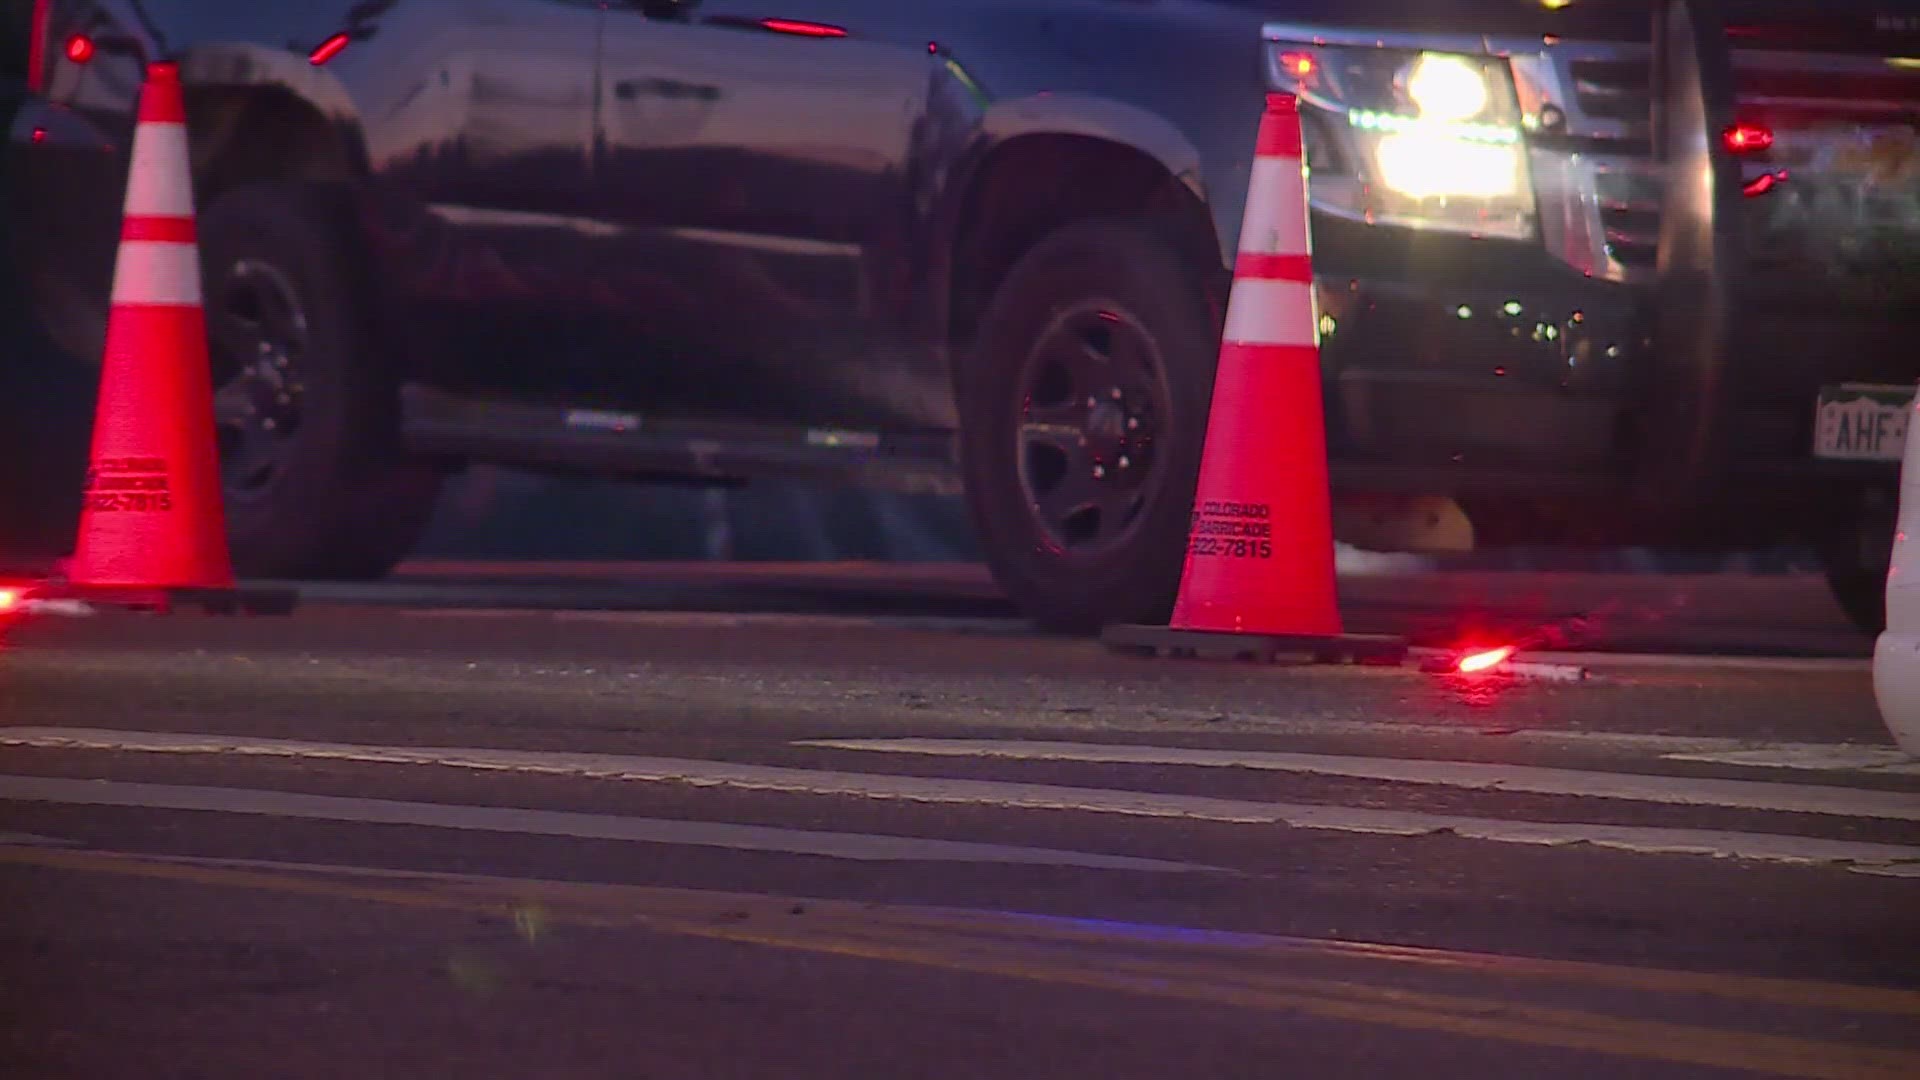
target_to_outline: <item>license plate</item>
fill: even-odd
[[[1915,405],[1915,387],[1847,383],[1823,387],[1818,395],[1814,440],[1814,456],[1827,459],[1900,462],[1903,454],[1910,415]]]

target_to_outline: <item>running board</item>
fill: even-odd
[[[828,481],[914,494],[957,495],[961,490],[952,434],[934,432],[909,435],[843,429],[731,421],[666,420],[630,411],[534,404],[508,399],[455,394],[411,384],[402,390],[402,433],[410,449],[423,455],[541,470],[568,471],[627,478],[730,484],[765,478]]]

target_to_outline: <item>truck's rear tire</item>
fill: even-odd
[[[1847,618],[1862,632],[1876,636],[1885,630],[1887,621],[1886,592],[1892,545],[1892,525],[1889,521],[1883,538],[1869,534],[1852,541],[1834,541],[1821,546],[1821,554],[1830,591]]]
[[[1217,356],[1219,308],[1208,287],[1210,270],[1183,256],[1176,225],[1156,215],[1126,215],[1071,224],[1038,243],[1005,278],[991,302],[959,376],[965,485],[986,556],[1002,586],[1027,615],[1044,628],[1083,633],[1111,623],[1164,621],[1178,589]]]
[[[431,515],[440,477],[429,465],[407,459],[399,443],[397,390],[357,275],[350,220],[340,194],[318,185],[265,181],[223,192],[200,217],[202,269],[222,456],[225,504],[235,568],[242,576],[270,578],[373,578],[384,574],[410,551]]]

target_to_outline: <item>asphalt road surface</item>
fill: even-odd
[[[1687,604],[1613,582],[1429,582],[1424,599],[1391,589],[1357,616],[1441,642],[1478,627],[1571,626],[1591,678],[1579,683],[1443,678],[1399,670],[1142,660],[1024,632],[963,579],[874,570],[429,568],[375,590],[317,589],[290,619],[38,615],[8,629],[0,654],[0,1075],[12,1077],[1449,1077],[1920,1077],[1920,765],[1894,751],[1874,711],[1867,668],[1792,583],[1689,588]],[[1578,613],[1660,611],[1665,655],[1639,657]],[[1799,658],[1685,655],[1687,641],[1723,652],[1798,652]],[[1795,613],[1737,634],[1739,610]]]

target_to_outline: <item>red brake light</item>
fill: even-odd
[[[35,0],[32,12],[30,32],[27,82],[30,93],[43,91],[45,82],[46,46],[51,0]]]
[[[64,50],[65,57],[74,64],[86,64],[92,59],[95,53],[95,44],[91,38],[83,34],[76,33],[67,39]]]
[[[1741,123],[1727,129],[1723,134],[1723,142],[1727,149],[1734,154],[1745,154],[1763,151],[1771,147],[1774,141],[1774,134],[1771,129],[1763,125],[1748,123]]]
[[[9,587],[0,587],[0,614],[6,614],[21,606],[24,596],[21,590]]]
[[[1317,63],[1312,54],[1303,52],[1287,52],[1281,54],[1280,60],[1283,70],[1292,77],[1303,82],[1309,79],[1317,69]]]
[[[350,35],[343,32],[330,36],[313,49],[309,55],[309,63],[314,66],[323,65],[344,50],[350,40]]]
[[[842,38],[847,36],[847,32],[843,27],[827,24],[796,20],[773,18],[766,18],[759,21],[760,28],[774,32],[799,36],[823,38]]]
[[[1755,198],[1763,196],[1788,180],[1789,174],[1786,169],[1762,174],[1746,184],[1742,190],[1746,198]]]

